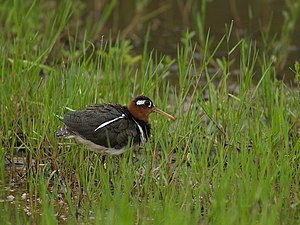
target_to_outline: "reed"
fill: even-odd
[[[197,18],[197,31],[186,31],[178,44],[176,57],[161,55],[155,50],[149,49],[150,29],[145,35],[146,43],[141,54],[133,52],[133,44],[129,40],[103,36],[96,41],[91,41],[93,31],[101,29],[119,2],[113,1],[107,5],[103,18],[83,31],[73,27],[75,19],[84,20],[79,9],[85,3],[65,1],[57,3],[30,1],[4,1],[0,8],[0,21],[3,31],[0,35],[1,54],[0,97],[0,165],[0,224],[89,224],[299,224],[299,146],[299,117],[300,111],[299,98],[299,62],[292,69],[298,79],[294,88],[275,78],[279,67],[274,63],[272,51],[261,51],[256,42],[249,37],[241,38],[233,44],[234,24],[226,25],[224,36],[217,41],[210,31],[205,30],[205,3],[201,3],[204,11]],[[158,116],[152,116],[153,137],[139,153],[130,150],[119,156],[102,157],[71,141],[56,139],[55,132],[62,124],[59,117],[70,109],[80,109],[94,103],[117,102],[126,105],[132,97],[142,93],[152,98],[156,105],[174,115],[178,119],[172,123]],[[238,76],[234,75],[232,61],[239,62]],[[178,75],[170,74],[170,68],[178,65]],[[263,44],[267,46],[269,38],[273,42],[271,35],[265,34]],[[236,81],[235,90],[229,89],[232,79]],[[225,57],[218,57],[221,49],[226,51]],[[297,13],[289,8],[295,19]],[[201,42],[195,42],[195,37],[200,37]],[[286,40],[281,41],[286,46]]]

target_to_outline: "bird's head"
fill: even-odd
[[[138,96],[132,100],[131,101],[128,107],[128,109],[133,116],[137,119],[143,121],[147,123],[149,123],[149,117],[152,112],[155,112],[165,116],[172,120],[175,120],[175,118],[169,114],[165,112],[154,106],[152,100],[145,96]]]

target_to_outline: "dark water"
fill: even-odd
[[[142,8],[138,4],[145,1],[123,0],[118,2],[102,31],[105,36],[110,30],[115,38],[118,34],[123,38],[129,38],[135,46],[135,51],[141,52],[144,44],[144,40],[147,29],[150,28],[150,32],[149,49],[154,49],[164,55],[170,55],[175,58],[177,54],[177,47],[181,40],[185,31],[197,31],[197,24],[195,18],[197,13],[201,16],[203,11],[201,1],[191,0],[184,1],[180,0],[151,1]],[[205,33],[210,29],[211,36],[216,42],[219,41],[226,31],[225,24],[229,25],[233,21],[234,27],[231,40],[232,46],[236,43],[243,37],[248,37],[258,42],[257,46],[262,46],[262,37],[272,17],[271,33],[270,37],[276,37],[279,41],[284,21],[284,14],[291,11],[288,4],[293,1],[275,0],[262,1],[258,0],[245,0],[241,1],[233,0],[211,0],[206,2]],[[299,51],[300,43],[300,25],[292,29],[288,45],[285,49],[287,50],[287,57],[281,65],[277,75],[279,79],[283,78],[288,81],[294,79],[294,74],[289,69],[294,67],[295,60],[299,61],[300,55]],[[98,7],[98,8],[93,5],[87,9],[93,11],[96,16],[104,8]],[[277,46],[271,46],[275,52],[279,45]],[[198,35],[195,35],[194,40],[199,41]],[[218,55],[222,57],[222,48]],[[290,7],[295,9],[295,5]],[[299,14],[300,10],[295,10]],[[276,41],[273,45],[277,45]]]

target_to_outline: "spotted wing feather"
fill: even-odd
[[[102,104],[100,105],[93,105],[82,111],[73,111],[66,114],[63,120],[68,130],[83,138],[103,147],[119,149],[127,145],[130,139],[136,144],[140,143],[140,138],[137,125],[135,123],[131,118],[130,120],[130,115],[126,107],[120,105],[106,104]],[[97,129],[100,125],[109,121],[116,119],[124,114],[124,118],[119,119],[99,129]]]

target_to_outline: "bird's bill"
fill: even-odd
[[[165,116],[174,121],[175,119],[173,116],[163,111],[158,108],[154,107],[153,110],[155,112]]]

